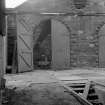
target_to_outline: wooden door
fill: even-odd
[[[69,33],[65,25],[58,21],[54,20],[52,20],[52,68],[57,69],[66,69],[70,67],[70,47],[69,43],[70,45],[69,38]]]
[[[20,72],[29,71],[33,69],[33,54],[32,39],[32,32],[30,28],[25,20],[26,19],[23,19],[21,15],[18,15],[17,18],[17,36],[18,50],[18,72]]]
[[[101,29],[99,33],[99,67],[104,68],[105,68],[105,24]]]

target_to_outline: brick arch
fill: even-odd
[[[34,34],[33,37],[33,58],[34,68],[37,69],[38,68],[43,69],[49,67],[48,70],[50,68],[50,64],[51,60],[50,55],[51,57],[51,39],[50,41],[51,37],[50,39],[51,35],[51,24],[50,26],[51,23],[49,19],[45,19],[45,20],[40,21],[38,25],[36,27],[33,33]],[[41,65],[42,62],[46,63],[44,61],[44,60],[46,57],[49,62],[48,66],[47,64],[44,66]],[[47,46],[47,51],[46,49]],[[44,55],[43,57],[41,56]]]
[[[100,32],[103,30],[101,30],[104,26],[105,28],[105,21],[101,22],[98,26],[97,30],[97,34],[99,41],[99,67],[101,68],[105,68],[105,35],[103,33],[101,36]]]
[[[36,23],[33,29],[33,40],[34,42],[34,36],[35,32],[39,26],[39,25],[45,21],[50,20],[54,20],[59,22],[65,26],[69,33],[70,35],[71,33],[71,29],[69,25],[67,25],[69,24],[65,22],[67,21],[65,21],[59,17],[56,16],[52,17],[54,16],[50,16],[46,18],[45,16],[45,18],[40,20],[40,21]],[[33,44],[34,44],[35,43],[33,43]]]
[[[57,21],[61,23],[66,27],[70,34],[71,32],[70,26],[65,22],[67,21],[62,21],[64,20],[59,18],[59,17],[51,17],[47,18],[41,19],[37,24],[36,23],[33,29],[33,35],[35,31],[39,25],[40,24],[44,21],[49,20],[53,20]]]
[[[105,24],[105,21],[103,21],[99,24],[97,25],[99,26],[97,26],[94,34],[96,34],[98,38],[100,37],[99,34],[100,31]]]

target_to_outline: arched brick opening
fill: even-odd
[[[67,66],[68,69],[70,66],[70,49],[69,51],[70,47],[69,36],[70,32],[69,28],[63,21],[51,18],[50,18],[43,20],[35,27],[33,35],[33,59],[34,69],[47,69],[56,68],[54,65],[58,66],[57,68],[64,69]],[[57,52],[58,48],[60,50],[62,50],[61,53],[58,51]],[[59,59],[63,57],[64,57],[66,61],[64,61],[63,59]],[[63,66],[61,67],[60,65],[64,65],[64,68]],[[68,47],[64,49],[63,47],[67,47],[66,46]],[[56,57],[58,54],[58,58]],[[62,56],[62,57],[59,56],[63,55]],[[61,36],[64,35],[63,37]],[[56,47],[55,45],[56,42]],[[62,48],[61,46],[62,43]],[[63,39],[64,37],[64,41]],[[67,43],[66,41],[67,39]]]

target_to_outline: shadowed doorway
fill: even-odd
[[[33,56],[34,69],[50,69],[51,67],[52,56],[51,51],[52,53],[51,48],[52,50],[51,45],[51,20],[49,19],[47,20],[41,21],[41,22],[34,30],[34,35],[33,39],[34,41]]]

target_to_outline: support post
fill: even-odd
[[[0,0],[0,105],[2,105],[2,89],[4,84],[3,73],[4,75],[4,71],[3,67],[4,69],[4,63],[3,65],[4,61],[4,52],[3,54],[4,50],[3,51],[4,48],[4,44],[3,37],[5,34],[5,0]]]

